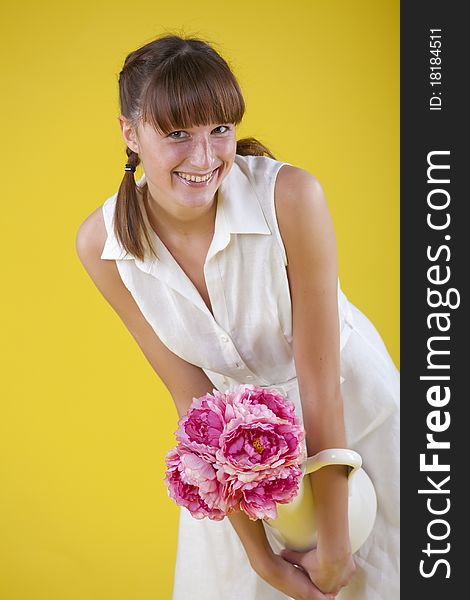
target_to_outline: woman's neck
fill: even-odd
[[[176,246],[183,245],[194,242],[198,243],[209,238],[212,239],[215,227],[215,220],[217,208],[217,192],[212,203],[204,212],[194,216],[194,211],[190,218],[185,218],[174,215],[165,210],[156,202],[151,198],[147,187],[144,197],[144,204],[147,214],[148,219],[152,228],[163,242],[167,241]]]

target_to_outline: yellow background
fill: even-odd
[[[26,0],[18,4],[3,2],[0,13],[2,70],[2,311],[2,391],[0,431],[0,593],[2,600],[147,600],[170,599],[175,552],[178,508],[168,499],[163,482],[165,453],[174,443],[176,413],[169,396],[124,326],[94,287],[75,255],[75,232],[86,216],[116,191],[123,174],[125,149],[118,127],[117,77],[126,54],[166,30],[205,37],[228,59],[240,81],[248,108],[239,136],[257,136],[281,159],[309,170],[323,183],[336,227],[341,285],[348,296],[377,326],[398,365],[399,322],[399,1],[297,1],[180,2],[85,0],[76,3]]]

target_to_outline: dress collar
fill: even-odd
[[[208,253],[206,262],[229,244],[231,234],[271,234],[253,184],[248,162],[244,156],[236,155],[232,168],[219,187],[216,214],[214,234]],[[159,259],[154,258],[149,252],[142,262],[131,254],[127,255],[114,234],[113,220],[114,210],[117,194],[115,194],[104,206],[108,216],[107,223],[108,236],[101,257],[103,259],[126,260],[134,260],[139,268],[149,272],[153,263],[161,263],[171,255],[152,228],[144,210],[144,218]],[[141,187],[146,181],[145,173],[136,184]]]
[[[248,162],[244,157],[236,155],[234,164],[219,188],[216,212],[214,235],[205,260],[204,271],[212,258],[229,244],[232,234],[271,234],[253,184]],[[108,235],[101,257],[101,259],[134,260],[137,267],[142,271],[158,279],[188,299],[209,317],[213,316],[206,305],[195,286],[151,227],[145,212],[144,218],[158,258],[147,252],[143,261],[126,253],[115,237],[113,223],[114,210],[117,193],[103,205]],[[136,183],[141,186],[145,181],[145,175]],[[216,313],[213,318],[218,319]]]

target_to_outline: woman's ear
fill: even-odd
[[[134,128],[131,124],[125,117],[121,115],[118,118],[123,138],[127,146],[132,150],[138,154],[139,150],[138,140],[136,132]]]

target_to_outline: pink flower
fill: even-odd
[[[302,478],[302,472],[299,466],[292,466],[284,468],[279,472],[259,482],[253,482],[245,485],[242,490],[243,494],[243,498],[240,505],[243,511],[248,515],[251,520],[271,518],[272,519],[277,518],[277,512],[276,503],[286,504],[290,502],[297,496],[299,489],[299,485]]]
[[[178,429],[175,434],[177,440],[195,452],[199,453],[203,456],[210,462],[214,462],[215,458],[215,452],[220,447],[219,440],[225,425],[225,400],[223,394],[214,389],[214,394],[207,394],[199,398],[194,398],[191,406],[186,415],[179,420],[178,425]]]
[[[254,405],[259,404],[263,404],[279,418],[287,420],[292,423],[299,426],[301,425],[300,420],[296,413],[294,403],[282,395],[275,389],[263,388],[249,384],[241,386],[237,394],[237,399],[244,404],[249,404]]]
[[[168,489],[169,496],[178,504],[187,508],[195,518],[200,519],[207,517],[213,520],[223,520],[228,507],[221,492],[221,486],[217,479],[217,473],[213,466],[180,444],[168,452],[165,458],[168,469],[165,476],[165,483]]]
[[[217,391],[194,399],[186,415],[179,420],[176,435],[179,444],[166,455],[167,469],[165,480],[169,495],[177,504],[187,507],[194,517],[200,519],[206,517],[219,521],[235,507],[241,507],[251,519],[264,518],[275,518],[277,514],[276,503],[289,503],[297,494],[302,473],[299,466],[306,456],[305,435],[301,420],[296,414],[294,405],[275,390],[245,385],[224,394]]]
[[[248,482],[267,476],[272,470],[282,466],[289,466],[297,463],[303,459],[303,447],[301,443],[305,436],[303,428],[283,419],[279,418],[264,404],[243,405],[235,399],[232,405],[234,416],[227,424],[220,438],[220,448],[216,453],[216,459],[221,468],[229,477],[218,476],[221,481],[236,477],[243,482]]]

